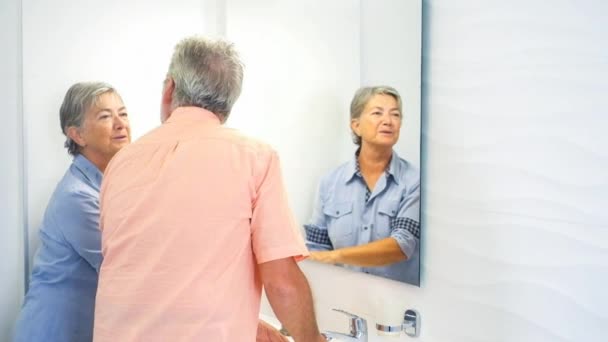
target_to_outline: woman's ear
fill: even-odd
[[[80,130],[78,127],[73,126],[69,126],[66,132],[66,135],[78,145],[81,147],[86,147],[86,139],[81,135]]]
[[[350,122],[351,128],[351,130],[358,136],[360,136],[359,127],[359,123],[360,125],[359,119],[351,119],[351,124]]]

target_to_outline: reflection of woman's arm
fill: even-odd
[[[312,260],[315,260],[327,263],[334,263],[351,265],[363,267],[385,266],[408,259],[414,252],[419,242],[420,236],[419,211],[420,185],[417,179],[406,195],[402,197],[396,217],[391,220],[390,236],[369,243],[356,246],[340,248],[332,251],[314,252],[308,257]]]
[[[311,252],[309,259],[332,264],[338,263],[365,267],[382,266],[405,260],[407,259],[396,239],[390,237],[357,246],[347,247],[330,251]]]

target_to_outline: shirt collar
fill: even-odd
[[[103,174],[96,166],[85,157],[81,154],[79,154],[74,157],[73,164],[93,185],[99,188],[102,182]]]
[[[215,114],[205,109],[198,107],[189,106],[187,107],[179,107],[174,110],[171,114],[169,118],[164,123],[185,122],[206,122],[219,125],[220,121],[219,117]]]
[[[387,173],[392,176],[393,181],[397,184],[399,184],[399,179],[402,177],[399,177],[400,168],[401,164],[399,162],[400,158],[397,153],[393,150],[392,157],[387,169]]]
[[[344,182],[347,183],[351,180],[356,176],[361,177],[360,169],[358,161],[358,157],[360,150],[359,148],[355,153],[353,158],[349,161],[346,167]],[[400,170],[400,166],[398,161],[399,157],[397,153],[393,149],[391,160],[387,166],[386,172],[387,176],[391,176],[395,183],[399,184],[399,179],[398,174]]]

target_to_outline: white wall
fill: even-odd
[[[319,178],[330,169],[349,158],[354,145],[350,142],[348,113],[349,103],[353,93],[359,86],[360,74],[359,3],[351,0],[330,1],[314,0],[303,2],[295,0],[274,1],[266,0],[253,2],[246,0],[229,0],[226,11],[227,21],[226,36],[238,47],[245,65],[245,76],[242,94],[228,121],[228,125],[242,130],[271,144],[279,153],[292,208],[298,221],[303,222],[309,219]]]
[[[395,149],[399,155],[416,165],[420,166],[420,141],[421,129],[420,125],[421,51],[421,0],[361,0],[361,31],[360,35],[361,47],[361,86],[367,86],[385,84],[396,88],[402,96],[403,108],[403,121],[400,137]]]
[[[600,1],[535,1],[523,2],[425,1],[426,25],[424,90],[426,159],[425,192],[426,252],[424,256],[424,285],[440,289],[433,294],[447,296],[447,303],[420,303],[427,308],[427,340],[472,341],[604,341],[608,339],[608,296],[605,291],[608,281],[608,214],[605,209],[608,198],[608,138],[604,132],[607,126],[608,50],[606,46],[608,5]],[[472,331],[461,328],[473,320],[480,327]]]
[[[52,191],[70,163],[70,159],[63,145],[64,139],[60,129],[58,110],[64,95],[70,85],[78,81],[101,80],[114,85],[122,95],[130,115],[133,137],[137,138],[160,123],[159,108],[162,85],[173,47],[182,37],[214,29],[206,18],[215,15],[217,11],[212,1],[188,0],[123,1],[113,0],[102,2],[87,0],[79,1],[61,0],[50,2],[23,0],[23,36],[24,46],[23,57],[24,69],[23,82],[24,112],[27,131],[27,157],[28,206],[30,251],[30,261],[39,243],[37,232],[45,208]]]
[[[17,314],[23,293],[24,265],[24,246],[22,214],[22,179],[21,174],[22,166],[21,157],[22,153],[21,134],[20,67],[20,2],[16,0],[2,0],[0,4],[0,45],[2,49],[0,56],[0,102],[3,106],[2,113],[2,123],[0,131],[0,249],[2,256],[0,263],[0,341],[8,341],[13,326],[14,318]]]

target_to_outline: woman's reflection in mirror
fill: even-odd
[[[310,259],[326,263],[339,264],[349,268],[413,284],[419,284],[420,192],[419,169],[398,155],[393,148],[398,140],[403,121],[402,100],[396,89],[387,86],[361,87],[355,94],[350,107],[350,126],[354,142],[358,147],[351,159],[330,172],[321,179],[312,216],[305,228],[307,245],[311,252]]]

